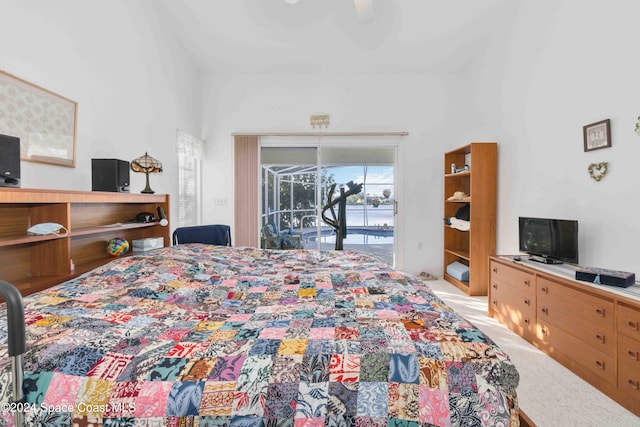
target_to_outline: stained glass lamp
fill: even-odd
[[[147,193],[151,194],[156,193],[150,188],[149,181],[149,173],[158,173],[163,171],[162,167],[162,163],[150,156],[145,151],[145,155],[139,157],[131,161],[131,170],[135,172],[142,172],[146,174],[146,187],[140,193]]]

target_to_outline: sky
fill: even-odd
[[[381,195],[383,190],[386,189],[394,190],[393,185],[394,174],[392,166],[368,166],[366,179],[367,183],[367,192],[371,195]],[[334,167],[330,169],[337,183],[346,183],[352,181],[357,184],[364,182],[364,166],[342,166],[340,167]],[[383,184],[381,185],[373,185],[375,184]]]

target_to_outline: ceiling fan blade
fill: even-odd
[[[361,22],[365,22],[370,21],[373,17],[373,0],[354,0],[354,4],[358,17]]]

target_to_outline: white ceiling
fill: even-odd
[[[374,14],[368,19],[359,18],[353,0],[300,0],[294,5],[281,0],[157,0],[157,13],[166,26],[175,31],[176,36],[203,69],[215,72],[299,73],[316,72],[421,72],[443,66],[449,68],[464,63],[488,42],[492,32],[515,7],[506,7],[510,0],[459,0],[446,2],[433,0],[372,0]]]

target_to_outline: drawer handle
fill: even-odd
[[[598,316],[603,317],[604,317],[604,314],[605,310],[601,308],[596,308],[595,311]]]
[[[637,361],[638,359],[638,352],[633,350],[628,350],[628,356],[632,359]]]
[[[530,282],[529,280],[525,280],[524,283],[528,288],[530,286]]]
[[[628,321],[627,324],[628,327],[633,330],[637,331],[638,329],[638,323],[633,321]]]
[[[530,325],[530,319],[528,318],[524,318],[524,320],[523,320],[526,325]]]
[[[494,267],[492,271],[495,273],[497,273],[497,267]]]
[[[599,369],[604,370],[605,366],[604,362],[597,360],[596,363],[596,365]]]
[[[639,382],[631,379],[630,380],[629,378],[628,383],[633,389],[638,390],[639,388]]]
[[[546,327],[542,327],[541,329],[542,335],[546,337],[547,335],[548,337],[548,331]]]
[[[526,298],[524,301],[525,305],[530,306],[530,299]]]
[[[598,341],[603,344],[605,343],[605,339],[604,335],[601,334],[597,334],[596,337],[597,341]]]
[[[492,300],[492,304],[495,306],[497,306],[497,300]]]
[[[548,294],[548,287],[544,286],[546,287],[542,287],[541,290],[543,293]]]
[[[497,289],[498,287],[496,283],[495,283],[492,285],[493,289]]]
[[[548,308],[546,307],[542,307],[541,310],[543,314],[548,315]]]

